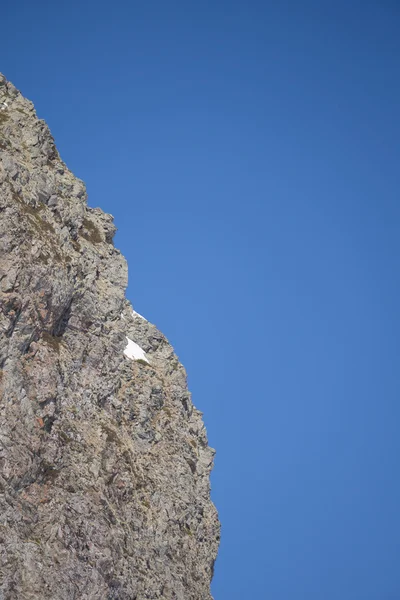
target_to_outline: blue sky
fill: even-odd
[[[63,3],[22,1],[2,10],[2,45],[0,69],[34,102],[40,117],[47,119],[65,162],[88,186],[89,204],[113,213],[119,230],[115,242],[128,259],[130,276],[128,295],[135,308],[166,333],[187,369],[194,402],[204,412],[211,445],[217,448],[212,494],[222,520],[222,542],[212,587],[215,600],[398,600],[400,596],[399,366],[400,350],[399,294],[400,288],[399,121],[400,6],[397,1],[187,2],[70,1]]]

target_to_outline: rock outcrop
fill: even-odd
[[[33,105],[0,74],[0,600],[145,599],[210,600],[210,583],[219,540],[219,521],[210,497],[209,476],[213,461],[201,415],[192,404],[185,373],[167,340],[154,326],[135,312],[125,297],[128,265],[112,241],[115,230],[111,216],[87,206],[85,185],[71,173],[60,158],[47,125],[36,117]]]

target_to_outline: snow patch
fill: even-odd
[[[130,339],[131,338],[126,337],[128,343],[124,351],[125,356],[132,360],[143,361],[150,365],[150,363],[145,353],[141,347]]]
[[[132,314],[134,318],[140,318],[145,321],[147,321],[147,319],[145,317],[138,313],[133,309],[132,310]]]

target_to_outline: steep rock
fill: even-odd
[[[184,370],[165,337],[153,325],[133,311],[125,296],[127,264],[112,242],[115,229],[111,216],[87,206],[85,185],[71,173],[60,158],[47,125],[36,117],[33,105],[0,74],[0,599],[83,600],[101,599],[140,600],[146,599],[211,600],[209,588],[219,540],[219,521],[210,497],[209,476],[213,461],[201,415],[192,404]],[[127,341],[144,353],[141,357],[127,351]]]

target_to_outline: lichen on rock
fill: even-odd
[[[85,185],[71,173],[60,158],[47,124],[37,118],[33,106],[0,74],[0,580],[0,599],[72,600],[119,599],[211,600],[210,583],[219,541],[219,521],[210,497],[209,477],[215,453],[208,445],[201,413],[194,408],[187,387],[185,371],[165,337],[152,324],[133,311],[125,296],[128,265],[111,241],[116,230],[111,216],[87,206]],[[128,339],[145,353],[146,360],[128,360],[124,353]]]

